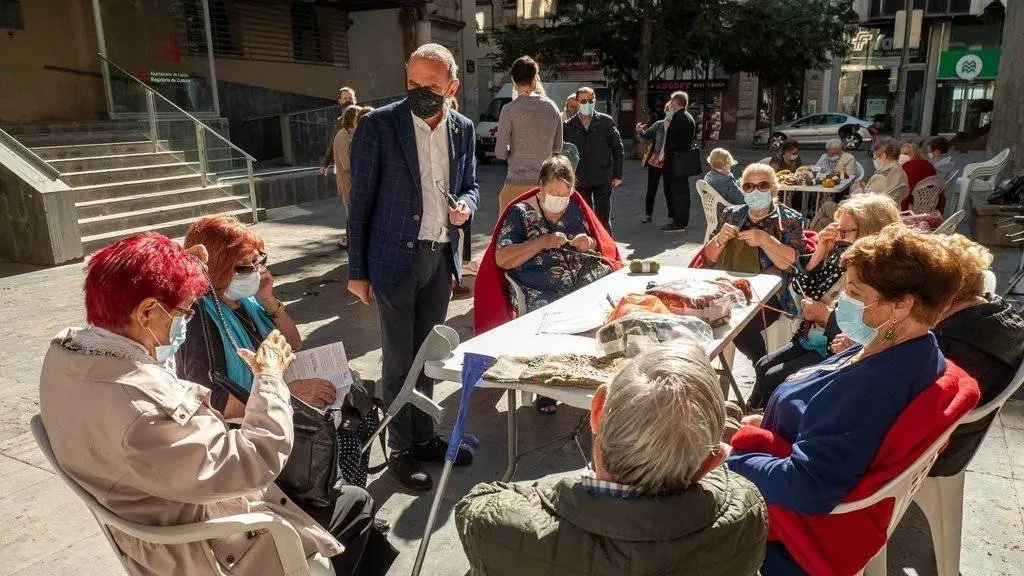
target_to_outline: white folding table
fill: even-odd
[[[447,360],[428,362],[424,365],[424,373],[431,378],[460,383],[464,353],[468,352],[492,356],[532,356],[548,353],[576,353],[601,354],[596,338],[574,335],[540,333],[548,314],[575,313],[582,307],[602,307],[606,314],[611,308],[609,301],[616,302],[627,293],[643,293],[651,281],[658,284],[689,278],[716,279],[727,275],[749,279],[756,300],[767,301],[781,288],[781,278],[773,275],[745,275],[712,270],[663,266],[658,274],[633,274],[623,269],[598,280],[559,300],[461,343]],[[514,475],[519,457],[516,412],[516,392],[526,392],[549,397],[576,408],[589,410],[594,390],[581,388],[483,381],[477,387],[507,390],[508,414],[508,465],[503,480],[508,481]],[[759,305],[755,302],[740,310],[734,310],[729,323],[714,330],[715,339],[703,346],[710,359],[718,358],[722,365],[722,374],[729,382],[723,384],[723,391],[728,398],[728,383],[739,393],[728,362],[722,354],[736,336],[759,313]]]
[[[813,193],[816,197],[816,209],[820,202],[821,195],[829,195],[838,194],[849,190],[852,185],[855,181],[857,177],[851,176],[840,180],[834,187],[827,188],[819,185],[787,185],[779,184],[778,191],[784,194],[783,203],[792,208],[797,208],[792,206],[790,202],[792,192],[802,192],[802,198],[800,210],[802,214],[807,214],[809,205],[809,195]]]

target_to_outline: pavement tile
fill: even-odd
[[[1009,428],[1004,428],[1004,432],[1006,444],[1009,454],[1009,459],[1013,478],[1024,480],[1024,430]]]
[[[52,473],[16,459],[0,455],[0,499],[13,493],[31,486],[52,477]]]
[[[48,576],[72,574],[76,576],[107,576],[125,573],[121,565],[112,551],[106,537],[97,529],[94,533],[73,544],[13,573],[13,576]]]
[[[1012,475],[1010,461],[1010,456],[1004,435],[1004,430],[1001,426],[993,425],[989,430],[984,440],[968,466],[969,471],[988,474],[1011,479]]]
[[[1007,428],[1011,428],[1020,430],[1024,430],[1024,401],[1019,400],[1009,399],[1000,411],[999,415],[999,419],[1002,425]]]

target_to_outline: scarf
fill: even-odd
[[[224,311],[225,305],[214,301],[215,296],[207,295],[202,298],[202,306],[213,322],[217,329],[224,351],[227,375],[232,381],[249,391],[254,377],[249,367],[237,354],[234,343],[249,350],[255,350],[258,343],[253,342],[234,313],[229,310]],[[263,308],[254,297],[247,297],[239,301],[243,309],[253,321],[263,339],[274,329],[273,323]],[[223,322],[221,312],[223,310]]]
[[[59,336],[61,346],[67,350],[93,355],[107,356],[119,358],[139,364],[157,364],[142,345],[126,337],[119,335],[100,327],[90,325],[80,329],[70,328],[62,332]],[[164,367],[173,372],[174,366],[172,357]]]

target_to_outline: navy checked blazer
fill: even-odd
[[[351,187],[348,229],[349,277],[354,280],[369,279],[374,289],[383,289],[395,285],[410,268],[417,244],[423,210],[423,201],[414,127],[408,102],[403,100],[372,111],[360,120],[351,145]],[[469,119],[449,109],[446,121],[449,132],[450,192],[467,204],[472,212],[476,212],[479,196],[475,175],[475,133],[473,124]],[[449,226],[449,245],[445,249],[456,275],[461,274],[461,259],[454,248],[459,242],[459,228]]]

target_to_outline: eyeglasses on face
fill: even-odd
[[[762,181],[760,182],[744,182],[742,185],[742,190],[747,193],[751,192],[755,190],[763,192],[771,190],[773,184],[769,181]]]
[[[265,267],[268,260],[268,257],[266,253],[260,252],[256,261],[249,264],[236,265],[234,268],[235,273],[241,274],[245,274],[258,272]]]
[[[180,317],[182,317],[186,323],[192,320],[195,315],[195,310],[191,308],[184,308],[176,306],[171,306],[165,307],[158,302],[158,304],[172,319],[175,315],[171,312],[178,312]],[[169,308],[170,312],[167,312]]]

